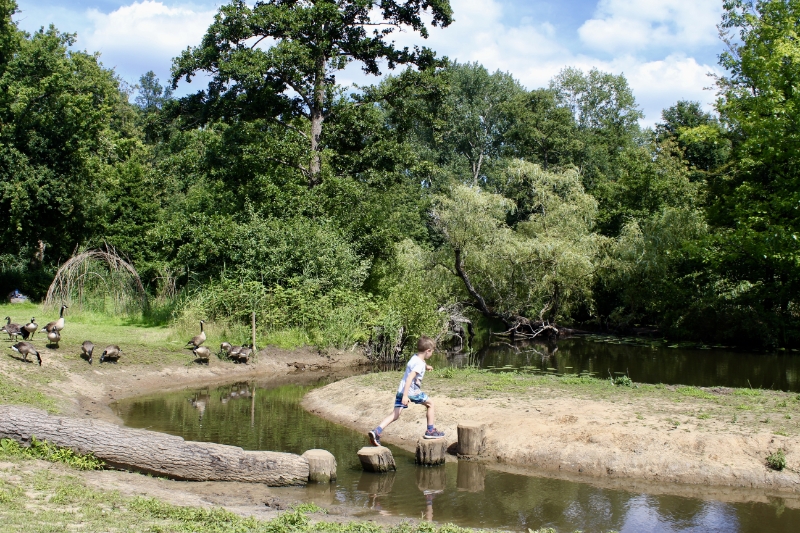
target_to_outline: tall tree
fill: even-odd
[[[490,75],[485,67],[476,62],[463,64],[454,63],[444,71],[450,83],[450,91],[445,102],[441,140],[442,149],[446,152],[453,152],[468,163],[473,186],[478,184],[486,164],[499,158],[502,153],[504,134],[510,124],[503,105],[524,91],[522,87],[510,74],[498,71]]]
[[[164,105],[172,96],[172,92],[171,88],[162,86],[155,73],[151,70],[141,76],[137,85],[138,93],[135,99],[135,103],[144,111],[160,110]]]
[[[769,331],[775,344],[800,344],[800,325],[797,318],[800,289],[800,188],[800,94],[800,34],[797,23],[800,18],[800,0],[745,1],[731,0],[725,2],[721,31],[729,49],[720,56],[720,62],[729,74],[717,80],[721,95],[716,106],[733,142],[730,169],[711,180],[710,187],[714,200],[710,203],[709,219],[718,229],[718,248],[710,260],[735,288],[734,306],[751,309]]]
[[[327,105],[334,99],[336,74],[352,62],[360,63],[365,74],[379,75],[382,60],[390,70],[399,64],[413,64],[424,69],[435,64],[435,54],[427,48],[398,48],[389,38],[394,31],[409,28],[424,37],[429,36],[422,13],[430,12],[432,26],[448,26],[453,19],[449,0],[270,0],[256,2],[251,9],[243,0],[235,0],[220,9],[199,46],[188,49],[173,62],[173,87],[182,77],[188,81],[199,72],[211,73],[208,89],[199,95],[199,99],[215,107],[226,116],[249,113],[268,118],[291,130],[309,143],[310,155],[308,162],[286,161],[278,157],[272,157],[280,163],[293,165],[304,173],[311,188],[321,183],[323,124],[329,112]]]

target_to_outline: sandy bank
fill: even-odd
[[[660,397],[625,395],[611,399],[589,398],[579,389],[573,394],[560,390],[537,388],[488,391],[479,387],[459,387],[445,379],[430,379],[426,376],[426,389],[436,401],[437,428],[445,431],[449,442],[456,442],[456,426],[461,420],[485,423],[488,428],[487,450],[484,459],[488,462],[531,467],[540,471],[562,473],[582,479],[644,480],[661,484],[672,483],[698,486],[751,488],[795,496],[800,494],[800,438],[754,429],[752,425],[737,429],[726,421],[697,418],[689,421],[685,413],[699,407],[693,398],[679,403]],[[398,374],[389,373],[380,378],[373,375],[352,377],[310,392],[302,404],[311,412],[364,432],[374,427],[391,408]],[[384,433],[384,440],[410,450],[424,430],[424,407],[413,406]],[[765,457],[780,448],[786,452],[787,468],[779,472],[766,467]]]

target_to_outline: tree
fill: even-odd
[[[797,22],[800,17],[800,0],[751,1],[731,0],[724,3],[725,10],[720,28],[729,50],[720,56],[720,63],[729,73],[716,81],[720,92],[716,108],[732,142],[731,165],[710,179],[709,221],[716,227],[717,245],[711,249],[707,261],[737,288],[735,305],[754,309],[771,344],[800,344],[800,325],[797,318],[800,289],[800,171],[800,92],[797,87],[800,76],[800,45]]]
[[[160,84],[160,80],[156,77],[155,73],[151,70],[141,76],[137,85],[138,93],[135,99],[136,105],[144,111],[160,110],[167,101],[171,99],[173,90],[169,87],[165,87]]]
[[[321,184],[323,124],[330,111],[327,106],[335,96],[336,73],[352,62],[360,63],[365,73],[379,76],[381,60],[391,69],[400,64],[414,64],[423,69],[435,65],[435,54],[427,48],[398,48],[386,39],[397,29],[410,28],[426,38],[428,34],[422,15],[430,10],[433,26],[447,26],[453,20],[449,0],[271,0],[256,2],[251,9],[243,0],[235,0],[221,8],[199,46],[185,50],[173,63],[173,87],[184,77],[188,83],[198,72],[210,72],[212,79],[207,89],[195,98],[212,107],[221,116],[257,116],[270,119],[289,129],[308,142],[311,157],[307,164],[271,156],[277,162],[295,167],[304,174],[310,187]]]
[[[491,74],[481,65],[476,62],[464,64],[455,63],[446,68],[443,74],[449,80],[450,90],[444,104],[442,120],[443,126],[441,133],[440,150],[446,154],[450,151],[468,162],[473,186],[478,184],[486,164],[499,158],[503,150],[504,133],[510,125],[504,110],[504,104],[524,91],[521,85],[509,74],[498,71]]]
[[[506,179],[529,191],[535,205],[529,218],[512,229],[505,223],[507,213],[515,208],[513,202],[499,195],[483,192],[480,188],[456,185],[448,196],[441,195],[436,198],[433,213],[434,223],[445,239],[440,262],[462,281],[466,293],[464,304],[474,308],[487,317],[501,320],[512,334],[535,336],[547,330],[553,331],[553,323],[567,317],[582,304],[590,306],[592,285],[597,265],[602,238],[592,231],[593,221],[597,208],[595,200],[583,191],[578,172],[550,173],[533,164],[516,160],[506,171]]]
[[[701,103],[681,100],[674,105],[662,111],[662,122],[656,125],[655,132],[658,139],[670,139],[678,144],[682,151],[685,159],[695,171],[700,172],[698,178],[718,168],[727,161],[730,150],[730,141],[726,138],[725,133],[718,119],[710,113],[702,111]]]

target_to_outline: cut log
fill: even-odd
[[[485,445],[486,433],[485,424],[469,423],[463,423],[458,425],[457,429],[458,437],[458,455],[467,456],[475,456],[479,455],[483,452]]]
[[[416,468],[416,480],[418,489],[427,495],[444,491],[446,487],[446,468]]]
[[[337,476],[337,465],[335,457],[330,452],[320,449],[311,449],[301,455],[308,460],[309,466],[309,482],[329,483],[336,480]]]
[[[415,462],[422,465],[429,466],[444,464],[446,455],[447,443],[445,439],[427,439],[421,438],[417,440],[416,451],[416,455]]]
[[[485,485],[485,472],[486,468],[484,464],[476,461],[467,461],[461,460],[458,462],[457,477],[457,489],[470,492],[483,492]]]
[[[301,485],[307,483],[309,475],[308,460],[295,454],[264,451],[245,451],[238,447],[209,443],[186,441],[180,437],[139,429],[128,428],[101,421],[52,416],[41,410],[27,407],[0,405],[0,438],[11,438],[24,445],[28,445],[33,437],[61,446],[70,448],[79,453],[92,453],[111,467],[134,470],[180,480],[201,481],[231,481],[263,483],[269,486]]]
[[[363,472],[357,484],[357,490],[372,495],[378,495],[389,494],[392,490],[396,475],[393,471],[386,474],[380,475],[370,472]]]
[[[368,446],[360,449],[357,453],[363,469],[368,472],[373,472],[382,473],[391,470],[396,470],[396,465],[392,453],[388,448],[381,446]]]

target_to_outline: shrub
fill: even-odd
[[[783,470],[786,466],[786,460],[784,451],[782,449],[778,449],[777,451],[771,454],[766,458],[766,462],[767,466],[774,470],[779,471]]]

